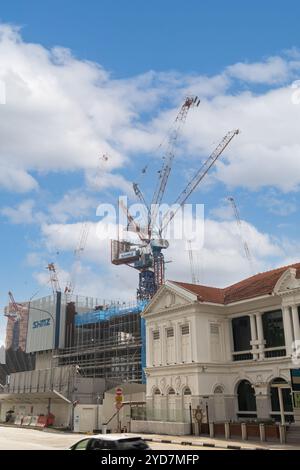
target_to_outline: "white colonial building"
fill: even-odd
[[[300,263],[257,275],[224,289],[168,281],[158,291],[142,315],[146,323],[147,345],[146,360],[148,431],[182,433],[188,430],[192,410],[200,409],[203,417],[213,422],[256,418],[280,420],[280,400],[284,407],[286,420],[298,420],[300,415],[293,406],[290,369],[300,367],[293,356],[293,348],[300,339],[299,314],[300,296]],[[279,394],[278,385],[282,387]]]

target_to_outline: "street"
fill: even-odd
[[[66,449],[79,439],[85,436],[83,434],[51,432],[41,431],[37,430],[8,427],[0,427],[0,450],[62,450]],[[151,442],[149,444],[152,450],[187,450],[186,446],[172,444],[156,443]],[[215,450],[210,448],[191,446],[189,446],[188,449],[193,450]]]

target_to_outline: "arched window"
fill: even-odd
[[[237,390],[238,402],[238,411],[239,409],[238,416],[241,417],[256,417],[256,402],[255,393],[254,389],[249,381],[244,380],[239,383]]]
[[[153,391],[153,411],[152,409],[151,417],[155,420],[161,420],[161,413],[162,415],[161,408],[161,393],[160,389],[156,387]]]
[[[279,378],[279,377],[272,380],[270,384],[270,389],[271,407],[272,411],[271,415],[276,421],[280,421],[281,417],[280,416],[280,409],[279,396],[277,384],[288,384],[283,378]],[[291,395],[291,388],[281,388],[285,415],[285,419],[288,421],[294,421],[293,412],[293,407]]]
[[[192,395],[191,389],[188,387],[187,386],[184,390],[184,396],[188,396]]]
[[[175,421],[176,421],[176,397],[175,390],[172,388],[171,387],[168,391],[168,416],[167,420],[172,422]]]

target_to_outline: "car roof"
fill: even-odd
[[[133,439],[142,439],[140,436],[127,433],[122,433],[118,434],[116,433],[114,434],[98,434],[92,435],[88,438],[95,438],[105,440],[116,440]]]

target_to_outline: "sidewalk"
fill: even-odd
[[[282,445],[274,441],[272,442],[251,441],[227,440],[220,438],[211,438],[203,436],[172,436],[149,434],[138,434],[146,440],[151,442],[169,443],[190,446],[195,446],[212,447],[235,450],[300,450],[300,443],[297,445],[286,444]]]

